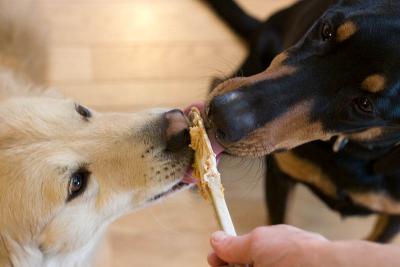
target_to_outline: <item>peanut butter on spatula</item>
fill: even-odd
[[[216,156],[212,149],[211,143],[208,137],[200,111],[197,108],[193,107],[189,114],[189,118],[191,125],[190,129],[191,143],[191,147],[195,152],[193,168],[194,168],[193,176],[198,179],[198,184],[202,195],[205,199],[210,200],[213,205],[218,221],[221,227],[227,234],[236,236],[236,232],[224,197],[224,190],[221,180],[219,171],[218,173]]]

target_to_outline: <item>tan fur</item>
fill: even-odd
[[[287,52],[283,52],[279,54],[273,59],[273,60],[270,65],[269,68],[270,71],[280,69],[278,68],[282,67],[284,62],[288,59],[289,55]]]
[[[363,89],[371,93],[376,93],[380,92],[384,90],[386,85],[386,77],[381,74],[373,74],[365,79],[362,83],[362,89]]]
[[[276,153],[274,156],[281,170],[297,180],[314,186],[326,194],[326,195],[335,197],[337,191],[336,187],[324,173],[320,167],[307,160],[297,156],[293,152]],[[348,191],[348,195],[355,203],[365,207],[367,207],[376,212],[387,212],[397,214],[400,212],[400,206],[398,202],[384,193],[378,193],[374,192],[368,193],[360,193]],[[383,218],[381,218],[382,221],[377,226],[376,231],[380,231],[384,222]],[[372,234],[371,238],[376,235]]]
[[[282,64],[287,60],[289,56],[287,52],[283,52],[275,57],[271,63],[267,70],[258,74],[248,77],[237,77],[227,80],[216,87],[209,96],[208,95],[209,100],[216,96],[238,89],[244,86],[249,86],[258,82],[265,80],[270,80],[275,79],[293,74],[298,70],[296,68],[288,65]]]
[[[282,171],[292,177],[300,181],[314,186],[323,191],[326,195],[333,196],[336,194],[336,187],[323,172],[320,166],[316,165],[309,161],[303,158],[296,156],[293,152],[289,152],[277,153],[274,156],[277,161],[277,163]]]
[[[375,127],[377,128],[372,128],[359,133],[356,133],[348,135],[348,138],[354,141],[364,142],[367,141],[375,139],[384,134],[384,130],[383,128]]]
[[[351,193],[349,194],[350,198],[354,201],[354,203],[363,205],[370,208],[372,210],[376,212],[382,212],[394,214],[399,214],[400,212],[400,205],[398,201],[392,198],[388,195],[385,193],[369,192],[371,193]]]
[[[388,225],[389,221],[390,215],[382,214],[383,215],[379,215],[373,230],[370,234],[366,239],[370,241],[377,241],[378,239],[386,229]]]
[[[249,78],[249,83],[252,84],[265,80],[271,80],[276,79],[294,74],[297,70],[296,68],[291,66],[285,65],[280,65],[278,68],[278,63],[274,63],[274,65],[271,65],[271,68],[269,68],[265,71],[250,77]]]
[[[0,23],[0,267],[29,267],[90,266],[90,256],[97,242],[107,225],[123,214],[144,207],[153,201],[153,197],[170,189],[180,180],[189,165],[192,154],[189,149],[173,154],[165,152],[165,146],[162,117],[166,109],[151,110],[133,114],[92,112],[93,116],[87,121],[76,111],[74,101],[64,97],[52,90],[35,85],[32,81],[43,81],[45,77],[38,74],[37,67],[43,65],[31,61],[32,55],[40,56],[42,52],[28,30],[19,28],[15,30],[9,25],[19,25],[11,22],[6,25]],[[67,203],[69,181],[73,173],[84,165],[91,173],[87,188],[84,193]],[[20,2],[9,1],[9,14],[13,14],[12,8]],[[0,22],[5,18],[1,16],[6,7],[0,3]],[[26,40],[20,44],[15,40]],[[30,50],[26,47],[30,43]]]
[[[346,22],[340,26],[339,27],[337,30],[336,38],[338,42],[342,42],[349,39],[350,38],[357,32],[358,28],[356,24],[352,21],[348,21]]]
[[[320,167],[305,159],[297,156],[293,152],[276,153],[274,156],[281,170],[285,173],[301,182],[303,182],[314,186],[329,196],[336,197],[337,187],[332,183],[327,175],[323,173],[322,169]],[[347,193],[354,203],[368,208],[376,212],[383,212],[397,214],[400,212],[400,204],[395,200],[386,194],[374,192],[362,193],[347,191]],[[377,226],[376,231],[380,231],[384,222],[384,218],[381,218],[381,222]],[[376,235],[372,233],[371,238]]]
[[[272,152],[281,149],[290,149],[295,147],[299,144],[306,143],[313,140],[330,138],[332,136],[323,130],[320,122],[313,122],[308,119],[312,108],[312,102],[303,102],[291,108],[285,113],[268,123],[268,127],[262,127],[252,133],[244,139],[227,147],[228,151],[236,155],[249,156],[257,156]]]

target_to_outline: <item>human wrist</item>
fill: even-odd
[[[317,248],[318,256],[315,266],[321,266],[321,263],[324,263],[323,267],[356,267],[349,265],[349,260],[348,255],[350,247],[349,243],[345,242],[337,241],[330,241],[322,244]]]
[[[356,241],[337,241],[328,243],[320,248],[321,253],[326,267],[336,266],[345,267],[356,267],[399,266],[399,262],[396,258],[396,254],[398,254],[398,247],[394,247],[390,245],[383,245],[366,241],[358,240]]]
[[[327,264],[327,256],[331,253],[333,241],[328,240],[321,236],[317,238],[313,238],[308,240],[303,240],[301,246],[300,252],[302,255],[303,262],[302,266],[317,267],[321,267],[322,262],[324,267],[329,267],[333,266],[337,267],[338,265]]]
[[[358,241],[344,241],[314,240],[310,241],[312,242],[307,242],[305,248],[309,252],[304,255],[310,255],[305,260],[304,266],[317,267],[367,267],[372,266],[376,267],[378,265],[370,265],[366,264],[363,260],[363,254],[367,252],[371,247],[370,242]]]

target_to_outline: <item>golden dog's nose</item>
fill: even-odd
[[[190,142],[189,127],[188,121],[184,114],[181,110],[176,109],[168,112],[164,115],[166,122],[166,129],[165,133],[167,145],[166,150],[173,152],[177,152],[183,149],[187,148]]]

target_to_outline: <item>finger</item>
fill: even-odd
[[[217,256],[224,261],[230,263],[244,264],[248,264],[252,262],[250,247],[251,242],[250,235],[246,235],[237,237],[229,236],[224,232],[220,231],[214,233],[211,238],[211,244]]]
[[[227,265],[227,263],[222,260],[213,252],[209,253],[209,254],[207,258],[209,265],[213,267],[218,267]]]

